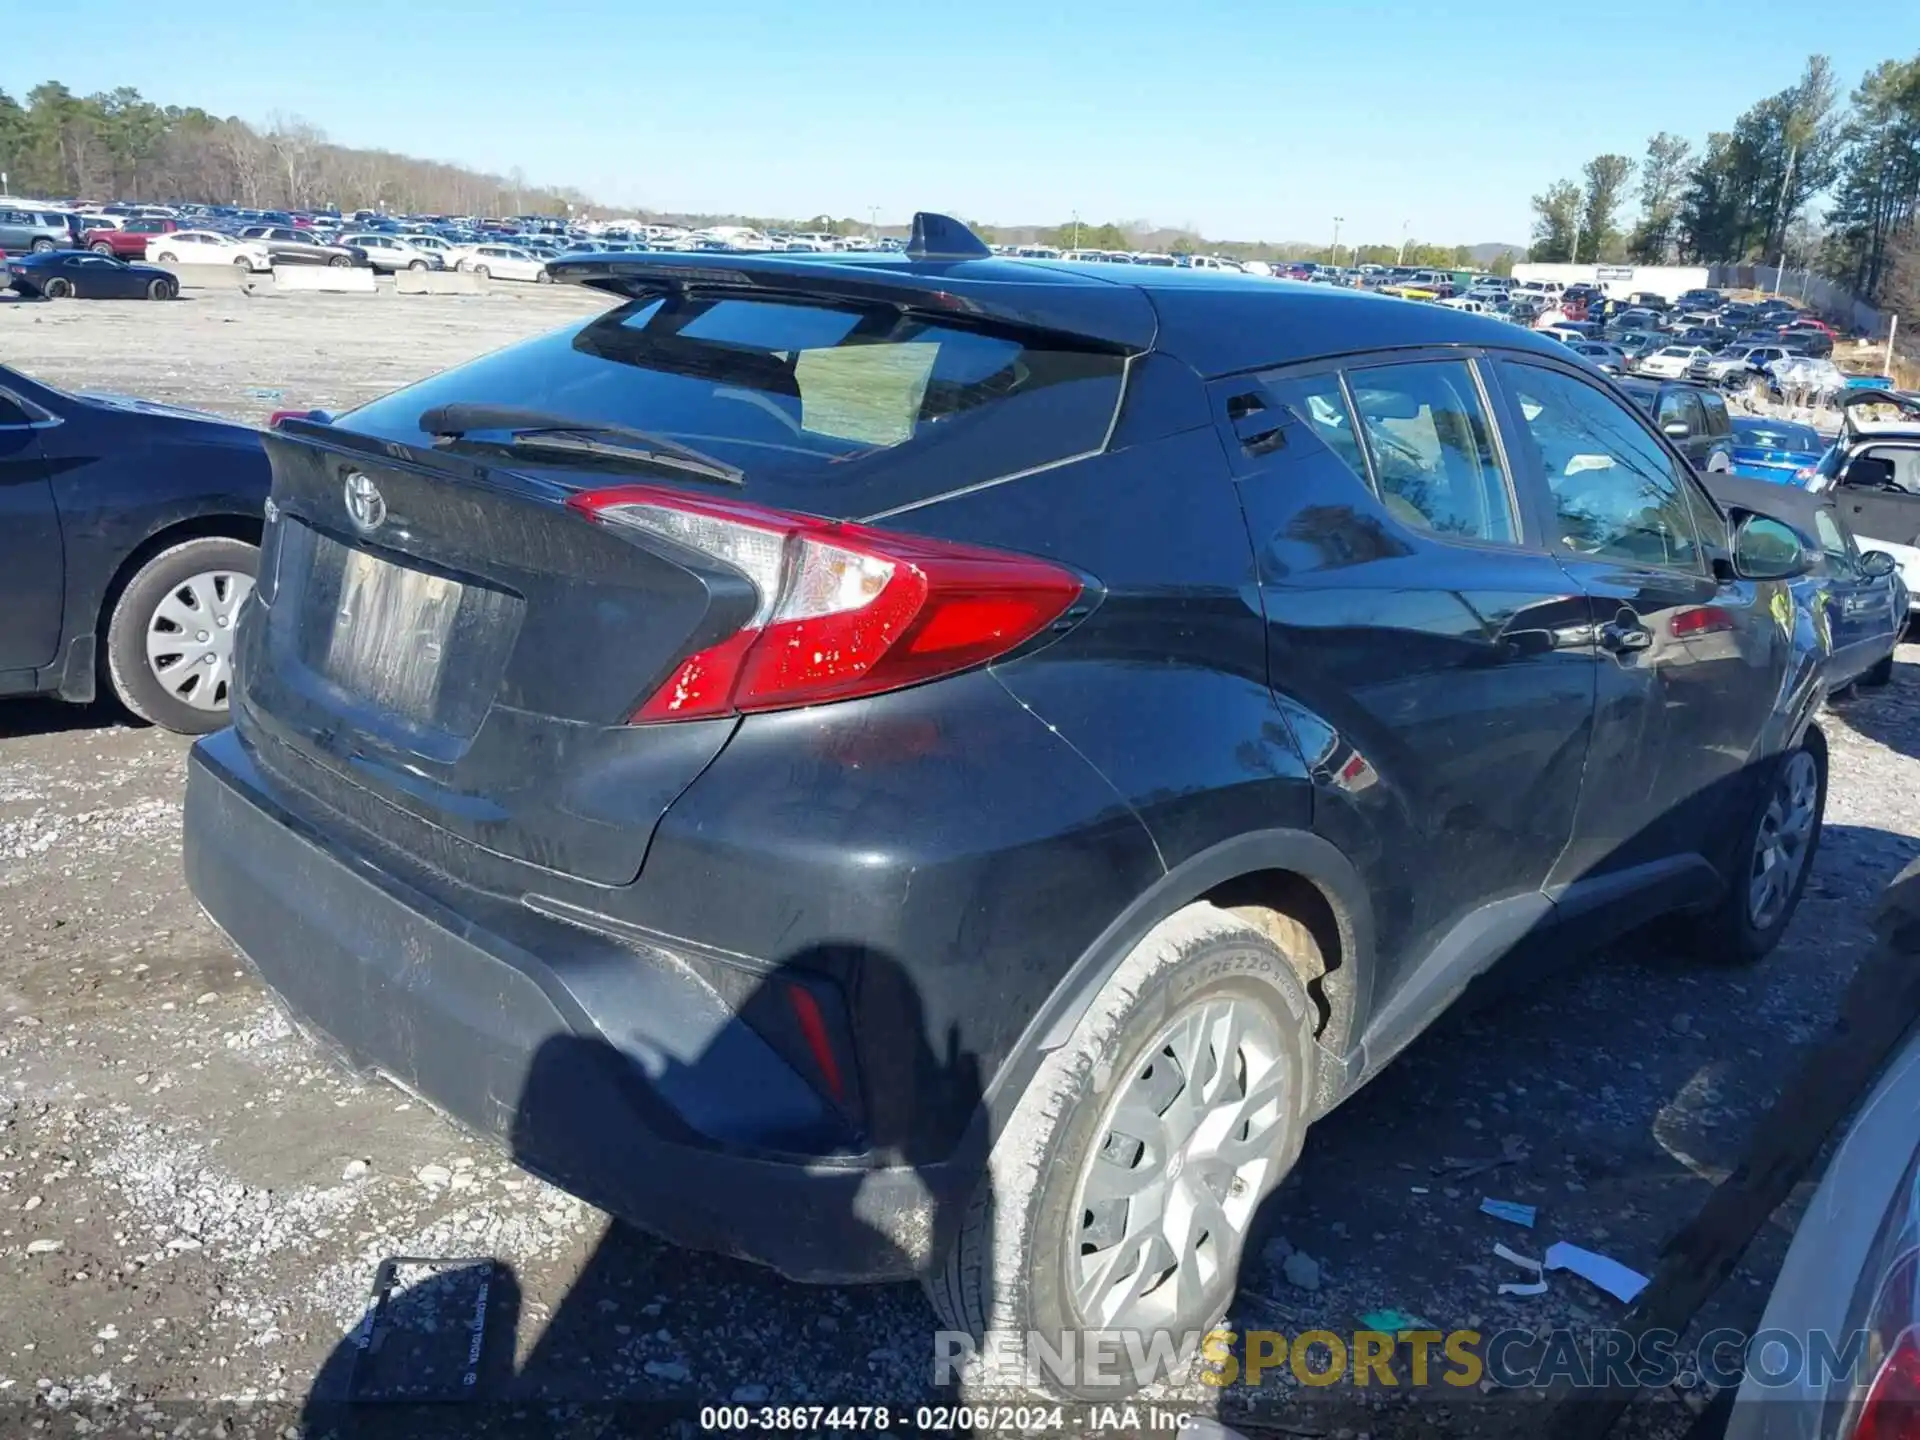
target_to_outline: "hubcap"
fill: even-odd
[[[1804,867],[1818,814],[1818,769],[1812,754],[1800,749],[1789,758],[1781,772],[1760,823],[1753,851],[1749,881],[1749,919],[1756,929],[1766,930],[1778,920],[1788,903]]]
[[[1266,1009],[1247,999],[1215,998],[1185,1011],[1157,1039],[1112,1100],[1075,1191],[1075,1226],[1067,1259],[1068,1292],[1080,1320],[1089,1327],[1134,1329],[1203,1321],[1231,1284],[1240,1247],[1274,1161],[1272,1148],[1289,1100],[1278,1032]]]
[[[213,711],[226,708],[231,684],[234,631],[240,610],[253,586],[252,578],[236,572],[216,571],[191,576],[162,598],[148,623],[147,652],[150,671],[170,695],[197,709]]]

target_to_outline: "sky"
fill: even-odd
[[[0,46],[0,88],[18,97],[46,78],[84,94],[130,84],[151,99],[263,122],[275,114],[306,118],[335,139],[580,188],[599,201],[668,211],[801,218],[823,213],[902,225],[919,208],[1002,224],[1117,220],[1194,227],[1212,239],[1316,240],[1369,243],[1527,241],[1531,196],[1608,150],[1638,158],[1656,129],[1701,141],[1757,100],[1794,82],[1808,53],[1828,53],[1848,90],[1878,61],[1920,51],[1920,2],[1859,0],[1839,10],[1794,0],[1619,0],[1597,8],[1544,0],[1328,0],[1309,6],[1210,0],[885,0],[554,0],[328,0],[220,24],[145,0],[62,0],[57,26],[32,25],[30,43]]]

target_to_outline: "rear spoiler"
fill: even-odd
[[[730,289],[868,303],[1055,332],[1123,352],[1138,353],[1152,348],[1160,324],[1154,307],[1140,288],[1037,262],[981,257],[953,231],[932,223],[941,217],[916,217],[916,249],[903,256],[882,253],[812,254],[644,251],[559,257],[547,265],[555,282],[581,285],[631,299],[672,291]]]

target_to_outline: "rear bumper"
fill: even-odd
[[[502,901],[453,908],[388,874],[364,854],[342,853],[278,802],[231,729],[197,744],[190,759],[185,822],[185,866],[192,891],[300,1024],[357,1068],[377,1071],[508,1150],[523,1167],[676,1244],[753,1259],[800,1281],[892,1280],[923,1272],[941,1252],[978,1171],[958,1157],[919,1167],[878,1165],[861,1158],[745,1154],[712,1141],[713,1134],[788,1133],[832,1126],[824,1102],[705,985],[668,953],[615,944]]]

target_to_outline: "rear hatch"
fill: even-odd
[[[887,590],[894,570],[923,579],[944,564],[863,526],[831,529],[844,545],[804,547],[799,529],[876,513],[1102,448],[1124,389],[1125,353],[1117,347],[840,297],[746,294],[723,286],[649,293],[575,328],[501,352],[386,397],[329,425],[289,419],[267,441],[275,482],[257,605],[242,633],[237,727],[265,767],[375,837],[471,884],[507,888],[524,865],[610,886],[635,878],[660,814],[722,749],[743,707],[702,692],[713,666],[792,618],[794,586],[826,578],[826,606],[848,610]],[[960,567],[970,584],[1006,581],[975,553]]]

